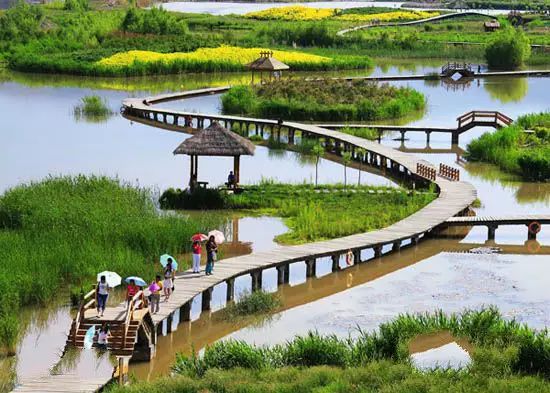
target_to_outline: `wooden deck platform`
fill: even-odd
[[[446,220],[445,224],[451,226],[471,226],[504,225],[528,225],[533,222],[537,222],[540,224],[550,224],[550,214],[525,214],[523,215],[495,216],[474,216],[452,217]]]
[[[111,379],[111,377],[97,378],[81,378],[80,376],[71,374],[64,374],[60,375],[51,375],[27,381],[15,388],[12,392],[17,393],[93,393],[103,388]]]

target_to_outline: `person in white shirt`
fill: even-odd
[[[105,323],[104,323],[98,332],[97,345],[98,348],[103,350],[107,350],[108,343],[108,339],[110,335],[110,328],[109,324]]]
[[[96,287],[97,308],[98,316],[103,316],[106,306],[107,301],[109,294],[110,289],[111,289],[106,281],[106,276],[101,276],[99,281]]]

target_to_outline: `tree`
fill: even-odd
[[[360,161],[360,164],[362,168],[362,166],[367,153],[366,149],[362,148],[357,148],[356,150],[356,154]],[[361,181],[361,168],[359,169],[358,180],[358,184],[360,187]]]
[[[342,155],[342,161],[344,165],[344,188],[346,188],[347,182],[347,167],[351,162],[351,160],[352,156],[350,152],[344,152]]]
[[[324,154],[324,149],[322,145],[318,144],[316,144],[312,149],[312,153],[316,158],[315,177],[315,184],[316,188],[318,184],[318,166],[320,159]]]
[[[500,32],[496,34],[494,39],[489,43],[485,51],[485,57],[490,68],[505,69],[514,69],[522,66],[529,57],[531,53],[530,41],[521,28],[515,29],[511,27],[507,27]]]

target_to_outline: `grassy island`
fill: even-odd
[[[469,160],[489,162],[496,165],[506,172],[521,176],[524,180],[541,181],[550,181],[550,112],[532,114],[519,117],[512,125],[490,133],[485,133],[480,137],[469,144],[467,148],[467,156]]]
[[[425,96],[414,89],[403,87],[398,88],[385,84],[380,84],[363,80],[346,81],[342,80],[326,79],[315,81],[291,78],[281,80],[258,86],[235,86],[222,96],[222,108],[225,113],[246,115],[254,117],[300,120],[333,121],[374,120],[398,118],[425,109]]]
[[[150,382],[142,382],[126,387],[116,387],[111,391],[116,393],[181,391],[190,392],[324,392],[328,393],[347,392],[469,392],[477,393],[518,392],[545,392],[549,390],[550,364],[549,339],[546,332],[537,332],[514,321],[505,321],[495,308],[449,315],[439,312],[417,315],[401,315],[389,322],[382,324],[377,332],[360,331],[358,337],[353,339],[341,339],[335,336],[323,336],[313,331],[305,336],[298,336],[284,344],[259,348],[242,341],[220,341],[206,348],[203,355],[179,356],[173,368],[175,376]],[[411,363],[409,345],[416,337],[445,331],[460,343],[464,339],[468,344],[471,363],[461,370],[441,369],[420,372]]]
[[[277,241],[288,244],[294,244],[327,239],[383,228],[412,214],[433,200],[437,196],[432,192],[409,194],[405,189],[365,186],[321,185],[317,187],[309,184],[292,185],[265,182],[254,186],[246,186],[243,193],[236,195],[231,194],[227,195],[218,193],[214,190],[206,190],[203,195],[195,199],[203,202],[210,199],[212,208],[223,209],[246,210],[255,214],[264,214],[283,217],[290,231],[279,236]],[[168,189],[161,197],[161,206],[170,209],[193,208],[194,201],[186,198],[186,193],[180,190]],[[201,205],[200,208],[207,208],[210,206]]]

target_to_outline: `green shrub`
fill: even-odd
[[[494,39],[486,46],[485,56],[490,68],[503,69],[515,69],[525,64],[531,53],[530,41],[521,29],[505,28],[496,34]]]
[[[219,341],[206,348],[202,359],[206,369],[214,368],[221,369],[230,369],[239,367],[253,369],[260,369],[267,365],[265,356],[262,349],[254,347],[243,341],[229,340],[224,341]]]
[[[216,209],[221,209],[226,208],[226,204],[224,196],[219,190],[208,188],[196,188],[192,193],[187,189],[185,190],[169,188],[159,197],[159,202],[162,209],[184,209],[193,210]]]
[[[248,293],[241,296],[238,301],[227,304],[223,311],[225,319],[231,320],[243,316],[259,314],[266,314],[274,310],[282,304],[277,294],[273,293],[270,293],[260,290]]]
[[[64,9],[70,11],[84,11],[89,9],[90,8],[88,0],[65,0],[64,3]]]
[[[12,7],[0,14],[0,50],[5,45],[28,42],[29,40],[41,36],[41,31],[40,26],[44,19],[44,11],[38,6],[29,4],[23,0],[17,0]]]
[[[294,366],[302,366],[309,367],[319,365],[325,365],[345,367],[348,364],[350,351],[348,344],[335,336],[322,336],[315,332],[309,332],[305,337],[298,336],[286,344],[283,353],[283,360],[285,365]]]
[[[187,24],[183,21],[178,19],[174,14],[166,11],[160,7],[154,7],[148,10],[140,10],[131,6],[127,11],[121,26],[123,31],[146,34],[158,34],[162,35],[173,34],[188,34],[188,29]]]

